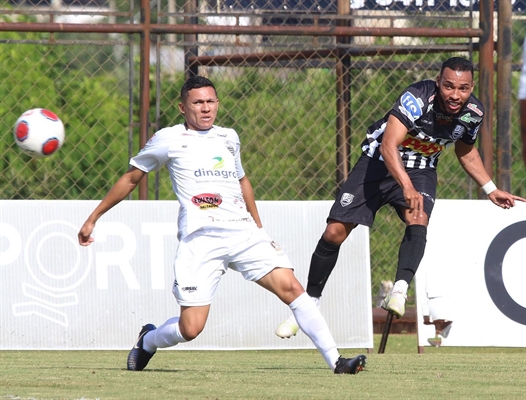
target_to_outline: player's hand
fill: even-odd
[[[78,234],[78,240],[80,245],[83,246],[87,246],[91,244],[94,240],[94,239],[91,235],[92,232],[94,227],[94,224],[87,221],[86,221],[80,230]]]
[[[514,206],[516,201],[526,202],[526,199],[511,194],[505,191],[500,190],[496,189],[488,195],[489,199],[496,205],[504,209],[508,209]]]
[[[424,201],[423,196],[419,193],[413,188],[404,188],[404,197],[409,209],[409,213],[413,215],[413,219],[422,218],[424,213],[423,211]]]

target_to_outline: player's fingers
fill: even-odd
[[[424,212],[423,213],[424,208],[424,203],[423,196],[419,196],[419,215],[422,219]]]
[[[419,206],[418,198],[412,198],[411,203],[411,208],[414,220],[415,219],[417,219],[420,213]]]
[[[86,246],[93,242],[94,239],[88,234],[87,235],[82,233],[83,232],[79,232],[78,237],[79,244],[83,246]]]
[[[411,207],[410,205],[413,214],[413,218],[416,219],[421,218],[423,215],[423,198],[424,197],[419,194],[418,195],[412,198],[411,201]]]
[[[85,240],[84,238],[82,241],[79,241],[80,245],[83,246],[88,246],[94,241],[93,238],[89,237],[89,238]]]

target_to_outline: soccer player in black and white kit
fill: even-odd
[[[467,173],[485,192],[493,203],[502,208],[507,209],[515,205],[514,200],[526,200],[497,188],[484,168],[478,151],[474,145],[484,116],[484,107],[472,93],[474,85],[472,63],[463,58],[453,57],[444,62],[436,81],[426,80],[415,83],[406,88],[386,115],[368,128],[366,138],[362,144],[363,153],[353,168],[337,196],[328,216],[326,228],[312,256],[308,277],[307,292],[318,305],[325,285],[336,263],[341,245],[358,224],[371,227],[377,211],[386,204],[393,206],[406,228],[399,250],[397,270],[393,289],[382,302],[382,307],[400,318],[404,314],[408,286],[412,281],[424,254],[428,223],[435,201],[437,178],[436,170],[440,154],[448,147],[453,145],[458,160]],[[276,333],[279,337],[286,338],[296,334],[299,326],[292,315],[278,326]]]
[[[172,185],[180,204],[178,219],[178,235],[179,243],[174,263],[175,276],[173,293],[181,308],[180,315],[169,319],[158,327],[148,323],[142,327],[138,339],[128,355],[127,369],[137,371],[143,370],[158,348],[165,348],[195,339],[204,328],[214,296],[222,275],[230,269],[240,272],[246,280],[255,282],[276,295],[290,307],[300,327],[312,341],[335,374],[355,374],[362,370],[367,358],[362,355],[352,358],[341,357],[326,321],[294,275],[292,267],[285,253],[262,229],[252,187],[242,167],[239,137],[234,130],[214,125],[219,103],[215,87],[209,79],[197,76],[188,79],[182,87],[179,108],[185,119],[185,123],[162,129],[156,133],[130,162],[130,167],[116,183],[87,219],[77,235],[81,246],[90,245],[94,240],[91,235],[97,220],[131,193],[145,174],[166,166],[171,177]]]

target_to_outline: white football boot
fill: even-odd
[[[296,335],[299,330],[299,326],[294,316],[295,315],[291,315],[276,328],[275,334],[282,339],[289,338]],[[319,309],[320,306],[320,298],[311,297],[314,302]]]

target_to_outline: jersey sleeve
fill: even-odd
[[[464,124],[465,128],[465,132],[460,138],[461,141],[469,145],[473,145],[476,141],[480,129],[482,125],[485,110],[483,106],[472,94],[469,101],[466,105],[459,119]]]
[[[233,147],[233,152],[235,159],[235,164],[236,172],[238,179],[242,178],[246,175],[244,169],[242,165],[241,156],[241,149],[240,140],[238,135],[236,131],[232,129],[229,129],[229,135],[231,143]]]
[[[463,142],[469,145],[471,145],[475,144],[478,134],[480,127],[480,125],[479,125],[472,129],[468,129],[467,133],[463,135],[460,139]]]
[[[421,118],[425,111],[428,103],[424,85],[426,81],[422,81],[414,84],[406,88],[398,98],[389,113],[399,119],[406,128],[410,131],[414,128],[416,121]]]
[[[129,164],[147,173],[158,169],[168,161],[168,142],[167,137],[168,131],[162,130],[153,135],[135,157],[132,157]]]

